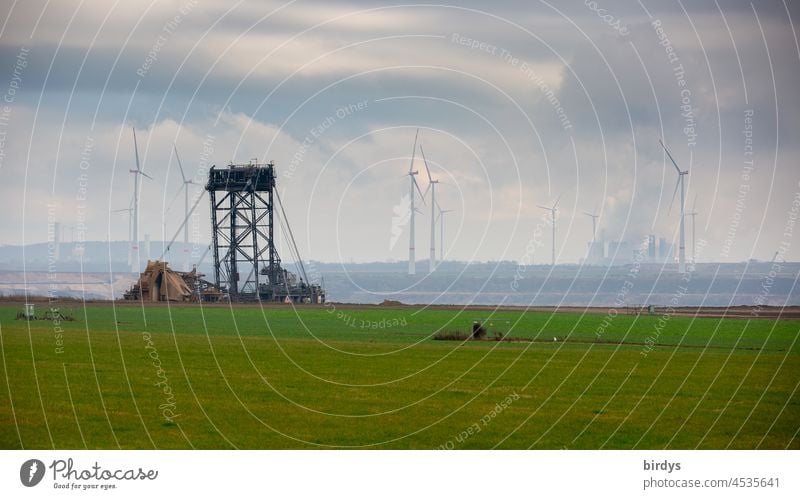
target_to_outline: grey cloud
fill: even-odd
[[[311,131],[343,106],[367,100],[367,109],[336,122],[311,144],[293,176],[282,178],[292,219],[316,259],[384,259],[392,210],[408,187],[401,179],[414,127],[425,127],[426,154],[452,175],[451,188],[442,190],[442,201],[459,208],[452,227],[462,226],[461,238],[452,242],[457,258],[518,259],[542,213],[535,207],[564,192],[558,240],[563,262],[582,258],[591,221],[581,211],[598,207],[607,237],[635,240],[651,232],[668,237],[675,235],[676,213],[666,214],[675,178],[656,141],[662,134],[682,165],[693,155],[689,200],[698,192],[704,236],[720,242],[727,230],[741,179],[743,110],[754,109],[758,172],[737,239],[736,258],[746,258],[756,249],[763,258],[780,235],[781,222],[770,223],[759,236],[756,228],[766,212],[778,220],[795,189],[800,67],[794,36],[782,2],[758,2],[755,8],[764,27],[775,77],[775,93],[765,48],[749,2],[720,2],[737,44],[744,80],[729,36],[714,2],[683,2],[700,35],[699,41],[678,2],[642,2],[663,23],[686,69],[698,131],[698,145],[687,147],[676,79],[644,11],[637,2],[598,1],[630,28],[631,35],[620,36],[581,1],[557,6],[566,18],[543,2],[466,2],[458,6],[489,11],[494,17],[455,8],[415,7],[379,10],[369,23],[354,15],[311,31],[260,64],[259,60],[282,41],[317,23],[351,10],[385,6],[386,2],[296,2],[262,23],[257,21],[282,3],[247,3],[221,18],[230,4],[196,6],[166,43],[144,78],[136,75],[169,15],[182,3],[159,3],[137,26],[130,6],[112,16],[93,47],[87,45],[108,7],[98,4],[96,13],[81,13],[60,47],[56,44],[76,4],[56,5],[43,16],[39,37],[25,39],[43,3],[12,14],[17,21],[0,38],[0,68],[10,68],[20,45],[31,45],[31,62],[25,73],[12,125],[16,137],[34,137],[38,146],[29,159],[15,146],[3,167],[19,171],[27,163],[49,181],[58,167],[56,196],[74,197],[75,166],[96,109],[97,164],[107,168],[95,171],[97,214],[128,198],[131,154],[127,125],[141,127],[148,167],[162,180],[144,193],[153,207],[148,219],[158,221],[176,186],[174,164],[168,172],[170,142],[183,143],[187,163],[197,162],[197,148],[206,132],[217,136],[214,163],[254,157],[275,159],[284,172]],[[495,54],[460,46],[449,38],[455,33],[482,41],[537,67],[572,123],[566,131],[547,93],[530,77]],[[340,52],[295,75],[265,102],[266,96],[295,68],[323,52],[374,37],[408,34],[438,35],[445,38],[383,40]],[[349,78],[356,72],[393,64],[442,66],[467,73],[428,68],[380,71]],[[41,185],[30,183],[29,202],[51,196]],[[9,222],[0,228],[8,241],[19,238],[18,227]],[[381,236],[362,244],[353,243],[364,230]],[[223,50],[252,25],[253,29],[222,58]],[[36,131],[27,117],[41,100]],[[214,22],[218,24],[190,55],[190,49]],[[3,186],[5,198],[19,204],[12,186]],[[344,77],[343,81],[298,107],[316,92]],[[419,96],[410,100],[378,101],[395,96]],[[308,198],[315,180],[325,187]],[[366,214],[356,200],[362,200],[372,208]],[[119,227],[112,227],[112,237],[123,237]],[[403,259],[402,247],[388,256]],[[80,78],[76,70],[89,53]],[[340,151],[345,144],[363,134],[367,135]],[[796,6],[788,6],[796,24]],[[494,237],[480,239],[490,229]]]

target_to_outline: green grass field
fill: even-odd
[[[800,448],[800,321],[755,320],[589,314],[457,311],[383,307],[352,310],[239,307],[152,307],[97,305],[75,305],[75,322],[15,321],[19,305],[0,305],[0,448],[36,448],[390,448],[523,449]],[[473,319],[486,319],[490,331],[532,341],[433,341],[436,331],[469,330]]]

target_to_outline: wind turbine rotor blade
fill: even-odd
[[[135,131],[135,127],[132,127],[134,143],[135,154],[136,166],[136,171],[141,172],[139,156],[138,151],[138,145]]]
[[[178,198],[180,196],[181,192],[181,191],[186,187],[182,185],[177,191],[175,196],[172,199],[168,205],[164,213],[169,212],[169,211],[174,203]]]
[[[551,207],[541,205],[537,205],[537,207],[538,207],[545,210],[551,210]]]
[[[136,168],[135,173],[140,174],[147,178],[152,180],[152,177],[142,171],[140,164],[140,160],[138,150],[138,145],[135,130],[136,129],[132,127],[133,132],[134,144],[136,163]]]
[[[413,171],[416,150],[417,148],[417,143],[418,139],[419,129],[417,129],[416,132],[414,142],[414,146],[413,148],[411,161],[409,169],[409,173]]]
[[[433,181],[430,170],[428,166],[427,162],[422,145],[420,143],[420,149],[423,159],[429,181],[429,182],[433,182]]]
[[[680,175],[679,175],[672,198],[670,204],[669,208],[668,213],[671,213],[671,210],[674,203],[675,198],[677,194],[681,179]]]
[[[555,210],[558,204],[563,193],[561,193],[557,198],[552,208]]]
[[[174,151],[176,156],[177,162],[179,166],[180,172],[184,183],[190,182],[192,181],[187,181],[182,166],[176,146],[173,144]]]
[[[680,169],[668,150],[661,140],[659,138],[659,143],[661,144],[670,160],[680,175],[682,173]]]
[[[425,198],[427,194],[427,189],[424,194],[422,192],[415,178],[412,175],[412,179],[414,186],[415,186],[417,191],[420,195],[422,203],[426,206]]]
[[[696,207],[697,195],[695,195],[693,202],[692,208],[692,212],[695,212],[696,214]]]

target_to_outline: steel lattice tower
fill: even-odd
[[[232,300],[258,299],[261,291],[267,287],[274,288],[283,282],[280,260],[274,246],[274,227],[273,223],[275,175],[273,164],[232,164],[225,168],[211,167],[206,188],[210,196],[214,261],[214,273],[215,285],[221,289],[226,289]]]

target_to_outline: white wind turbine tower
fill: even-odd
[[[444,214],[452,212],[455,210],[443,210],[437,203],[437,208],[439,212],[440,239],[440,254],[439,261],[440,263],[444,261],[444,240],[445,242],[444,235],[445,234],[444,227]]]
[[[132,244],[132,233],[133,205],[133,198],[132,198],[128,208],[122,209],[112,210],[111,213],[115,213],[128,212],[128,231],[127,238],[129,246],[128,257],[128,265],[131,266],[132,264],[132,256],[131,252]]]
[[[139,176],[141,175],[152,180],[152,178],[141,170],[136,137],[135,128],[132,128],[133,132],[136,166],[136,170],[129,170],[129,172],[134,174],[134,188],[133,211],[133,228],[132,249],[131,268],[134,273],[139,271],[139,199],[140,181]]]
[[[679,187],[680,189],[680,213],[679,236],[679,273],[686,273],[685,258],[685,195],[684,176],[688,174],[688,170],[682,172],[668,150],[661,140],[659,141],[678,173],[678,178],[670,206],[671,207]]]
[[[420,194],[422,202],[424,203],[424,196],[421,191],[415,177],[419,173],[414,169],[414,162],[417,145],[418,134],[419,130],[417,129],[415,136],[410,166],[407,174],[410,178],[410,208],[409,231],[409,266],[408,271],[410,276],[415,274],[415,216],[416,212],[415,203],[415,189]]]
[[[197,184],[192,180],[186,178],[179,156],[176,146],[173,143],[173,147],[181,175],[182,179],[182,183],[171,203],[167,208],[167,212],[180,194],[182,189],[184,193],[184,216],[183,223],[184,241],[185,245],[183,249],[183,265],[184,271],[188,271],[190,264],[190,255],[188,246],[189,240],[189,186]]]
[[[555,246],[556,238],[555,240],[556,230],[556,221],[555,216],[557,209],[557,205],[560,199],[561,195],[559,195],[552,207],[545,206],[541,205],[537,205],[538,207],[551,212],[551,216],[552,230],[552,248],[551,265],[554,266],[555,264]]]
[[[189,210],[189,185],[197,185],[194,181],[186,178],[184,170],[182,169],[182,165],[176,146],[173,144],[174,151],[182,178],[182,184],[172,201],[173,203],[182,190],[184,191],[184,243],[189,243],[189,226],[188,222]],[[169,210],[168,206],[167,210]]]
[[[692,263],[696,264],[697,253],[696,252],[696,217],[698,214],[696,210],[696,204],[697,196],[695,196],[693,203],[692,210],[690,213],[686,213],[686,216],[692,216]]]
[[[435,218],[436,214],[435,210],[437,206],[435,195],[435,188],[439,181],[432,178],[424,153],[421,143],[420,148],[429,182],[428,188],[431,192],[431,214],[430,237],[429,271],[433,272],[436,267],[435,236],[435,227],[436,229]]]
[[[589,259],[593,261],[596,242],[596,222],[599,216],[596,212],[596,207],[591,213],[586,211],[583,213],[592,218],[592,226],[593,228],[592,233],[592,237],[589,254]]]
[[[593,233],[592,239],[592,243],[596,243],[596,222],[598,217],[599,219],[599,214],[596,214],[596,210],[595,209],[593,213],[588,212],[584,212],[584,215],[585,214],[592,218],[592,224],[593,228],[592,235]]]

